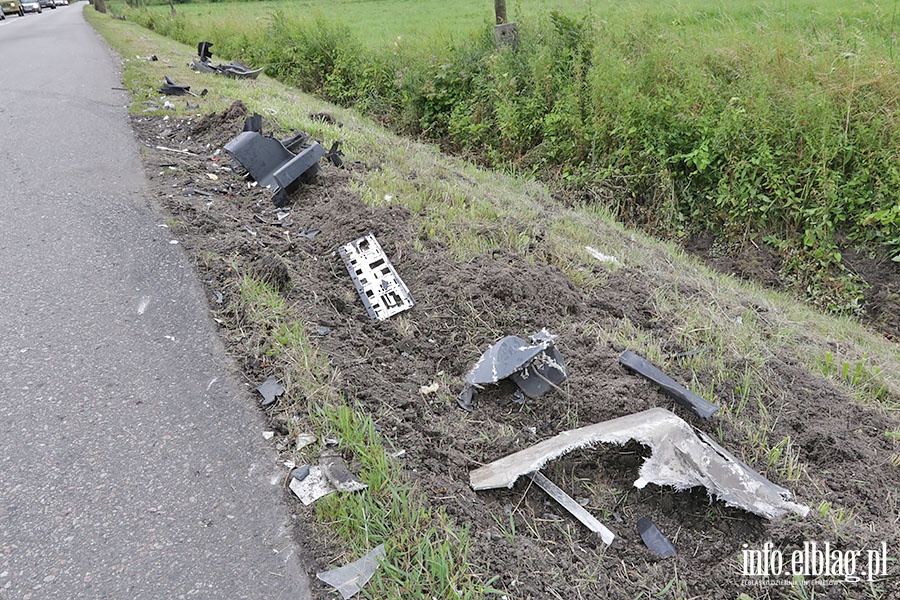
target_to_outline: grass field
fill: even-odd
[[[783,2],[556,2],[510,2],[508,14],[520,24],[519,49],[495,49],[491,28],[493,8],[489,2],[368,1],[181,4],[174,19],[165,5],[124,10],[130,19],[185,43],[212,40],[220,56],[266,67],[267,74],[339,104],[353,107],[402,133],[420,136],[488,165],[550,181],[570,195],[602,203],[621,218],[662,236],[681,240],[710,230],[727,244],[756,239],[781,257],[780,277],[819,306],[838,311],[860,312],[868,283],[843,265],[841,251],[862,246],[873,256],[900,259],[900,141],[897,3],[791,0]]]

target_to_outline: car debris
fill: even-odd
[[[190,86],[176,83],[167,75],[165,75],[165,79],[166,83],[159,89],[160,93],[168,95],[190,95],[196,97],[203,97],[208,93],[208,89],[203,89],[201,93],[197,94],[190,91]]]
[[[224,64],[214,65],[211,63],[212,53],[210,49],[214,44],[204,41],[198,44],[198,57],[192,60],[191,69],[197,72],[203,72],[223,75],[235,78],[243,78],[256,79],[263,70],[263,68],[253,69],[236,61],[228,64]]]
[[[545,329],[531,336],[531,343],[517,336],[506,336],[488,348],[470,370],[465,379],[466,384],[458,399],[458,404],[467,411],[471,411],[474,390],[489,384],[495,384],[504,379],[511,378],[527,398],[535,399],[559,387],[569,377],[563,357],[554,344],[554,336]]]
[[[520,476],[535,472],[548,462],[573,450],[603,443],[620,445],[632,440],[650,447],[653,453],[641,466],[635,487],[642,489],[649,483],[671,486],[680,491],[702,484],[710,496],[719,498],[729,506],[740,508],[769,519],[780,518],[792,512],[805,517],[810,508],[791,501],[791,492],[772,483],[721,447],[711,438],[666,409],[653,408],[648,410],[561,433],[551,438],[474,470],[470,474],[470,485],[475,490],[511,487]]]
[[[320,454],[319,465],[315,466],[306,465],[295,470],[292,474],[292,478],[289,487],[305,506],[311,504],[320,498],[335,492],[354,492],[366,489],[368,485],[356,478],[348,469],[345,462],[339,455],[327,451]]]
[[[643,541],[648,548],[660,557],[666,558],[675,556],[676,550],[670,541],[662,532],[650,518],[645,516],[638,519],[637,524],[638,531]]]
[[[274,375],[269,377],[255,389],[262,395],[263,399],[261,406],[265,407],[270,405],[275,402],[276,398],[280,396],[284,393],[285,389],[281,384],[279,384]]]
[[[615,535],[577,502],[570,496],[548,479],[539,471],[526,474],[534,483],[549,495],[568,511],[573,516],[592,531],[600,535],[603,542],[608,545],[612,544]]]
[[[191,64],[191,69],[196,72],[215,74],[222,75],[237,79],[257,79],[264,68],[253,69],[239,62],[235,61],[225,64],[219,64],[215,65],[208,61],[199,60],[195,58]]]
[[[318,441],[318,439],[315,435],[307,433],[302,433],[297,435],[296,442],[296,449],[300,450]]]
[[[371,579],[380,563],[379,560],[385,556],[385,549],[384,544],[380,544],[358,560],[339,568],[324,572],[317,572],[316,577],[320,580],[335,588],[340,594],[343,600],[347,600],[362,590],[363,586]]]
[[[248,171],[251,177],[261,185],[273,188],[273,202],[276,207],[285,207],[289,202],[288,194],[295,190],[301,183],[311,182],[319,171],[319,160],[325,153],[324,148],[314,141],[302,148],[298,154],[294,154],[281,140],[261,135],[261,121],[258,130],[247,130],[247,122],[245,122],[245,130],[225,145],[225,150],[242,166]]]
[[[339,248],[339,253],[345,264],[360,297],[371,320],[378,322],[411,308],[415,303],[410,291],[399,276],[374,235],[371,233]]]
[[[664,393],[672,398],[679,404],[694,411],[698,415],[705,419],[711,418],[720,408],[688,390],[663,373],[660,369],[642,357],[627,349],[619,358],[619,362],[628,369],[641,375],[656,384]]]

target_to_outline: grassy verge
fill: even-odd
[[[693,371],[709,375],[691,384],[702,396],[725,405],[722,422],[739,433],[744,459],[765,467],[772,478],[801,484],[817,495],[819,483],[812,479],[789,436],[775,434],[782,391],[770,385],[773,360],[786,358],[831,381],[860,401],[890,412],[900,408],[900,350],[850,319],[827,317],[787,297],[713,273],[669,245],[618,226],[606,209],[593,204],[563,208],[553,201],[547,188],[536,182],[480,169],[462,160],[441,155],[433,148],[398,138],[355,112],[326,104],[264,77],[252,83],[194,74],[185,65],[194,50],[132,25],[86,11],[92,24],[125,56],[158,54],[160,64],[128,58],[122,74],[134,97],[133,111],[140,114],[150,102],[158,105],[157,89],[165,72],[180,82],[213,90],[202,100],[204,112],[223,110],[236,98],[287,128],[302,129],[324,139],[344,138],[347,155],[380,168],[357,173],[352,185],[371,206],[389,202],[408,206],[419,234],[408,241],[411,246],[437,240],[462,261],[498,250],[524,257],[528,262],[557,266],[586,293],[606,284],[617,269],[638,272],[657,283],[650,299],[656,315],[671,325],[661,333],[639,327],[625,319],[614,328],[585,323],[598,341],[625,344],[660,364],[669,364],[668,347],[710,349],[687,360]],[[490,591],[488,576],[472,572],[466,556],[467,529],[418,502],[415,488],[404,484],[401,470],[392,459],[370,418],[340,395],[336,374],[303,329],[302,321],[268,285],[239,273],[244,324],[267,331],[258,351],[276,364],[288,386],[287,417],[299,416],[327,437],[339,437],[345,450],[363,465],[362,476],[371,486],[370,493],[324,501],[316,508],[321,521],[334,527],[348,546],[348,556],[356,556],[384,540],[388,545],[389,563],[372,584],[374,597],[480,596]],[[823,500],[812,505],[837,528],[855,517],[849,509]],[[596,260],[584,250],[587,244],[618,259],[618,264],[597,268]],[[308,114],[326,110],[345,125],[341,128],[310,119]],[[459,318],[461,328],[480,328],[476,306]],[[191,114],[182,100],[178,100],[175,114]],[[897,440],[897,429],[882,432]]]
[[[758,238],[781,254],[783,277],[822,308],[859,312],[866,283],[844,267],[840,249],[857,245],[900,260],[900,175],[896,30],[900,19],[877,4],[792,0],[779,6],[726,3],[711,10],[706,2],[688,1],[673,6],[645,3],[573,2],[548,9],[526,1],[513,10],[522,32],[519,47],[496,52],[486,15],[477,18],[466,3],[422,3],[415,11],[402,3],[342,2],[340,12],[318,2],[186,5],[175,19],[162,6],[125,11],[129,18],[187,44],[209,38],[224,56],[266,66],[266,73],[337,103],[357,108],[403,133],[416,134],[491,165],[544,179],[608,205],[619,217],[676,240],[709,230],[733,240]],[[403,35],[419,26],[420,36]]]

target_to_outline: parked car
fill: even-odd
[[[19,0],[0,0],[0,14],[4,19],[6,15],[11,15],[15,14],[21,16],[25,15],[24,14]]]
[[[42,8],[46,8],[55,9],[56,7],[54,0],[38,0],[41,7]]]
[[[67,6],[68,4],[68,0],[53,0],[55,6]]]
[[[31,12],[40,13],[42,12],[42,8],[38,0],[20,0],[20,4],[23,12]]]

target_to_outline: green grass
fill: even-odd
[[[668,362],[666,347],[712,348],[687,360],[693,371],[709,374],[709,378],[692,384],[696,391],[723,404],[722,425],[744,437],[738,456],[765,468],[774,479],[795,482],[813,496],[818,488],[789,438],[774,434],[782,391],[772,388],[769,363],[777,354],[822,377],[861,402],[896,411],[900,397],[900,353],[897,346],[861,327],[854,319],[830,317],[780,294],[713,273],[669,243],[662,243],[617,224],[608,209],[594,203],[559,206],[546,186],[534,181],[487,170],[388,132],[354,111],[327,104],[263,76],[256,82],[237,81],[192,73],[184,64],[194,49],[129,24],[86,12],[91,22],[124,56],[158,54],[160,63],[127,59],[122,74],[133,96],[132,111],[140,115],[148,102],[156,103],[163,72],[189,85],[212,90],[202,101],[204,112],[222,110],[239,97],[254,111],[270,114],[285,129],[303,129],[322,139],[344,138],[347,155],[381,168],[354,172],[353,185],[364,201],[374,206],[389,200],[409,208],[412,231],[405,243],[428,252],[428,241],[438,241],[460,261],[502,249],[532,262],[558,266],[586,292],[603,285],[613,269],[632,269],[655,283],[651,299],[655,314],[668,325],[662,330],[643,329],[624,319],[613,326],[584,322],[584,332],[593,334],[598,344],[617,343],[631,348],[664,367]],[[333,526],[347,546],[347,557],[356,556],[385,540],[391,566],[380,572],[373,588],[376,597],[404,597],[401,588],[439,596],[451,585],[476,598],[491,586],[488,577],[473,573],[465,554],[467,530],[416,501],[418,491],[402,482],[402,470],[390,458],[368,415],[339,395],[339,376],[309,338],[293,309],[269,286],[239,271],[235,276],[243,308],[237,326],[267,332],[254,340],[257,355],[268,359],[288,383],[288,393],[278,403],[285,416],[301,416],[323,434],[338,438],[363,465],[362,477],[373,488],[366,494],[323,502],[317,509],[320,520]],[[818,514],[836,528],[855,517],[850,510],[820,504]],[[456,316],[462,329],[483,330],[478,306]],[[622,266],[601,266],[584,249],[585,244],[618,258]],[[341,129],[308,119],[308,114],[327,110],[345,125]],[[523,533],[499,516],[510,540]],[[403,318],[399,327],[414,330],[415,320]],[[175,114],[192,114],[179,99]],[[224,259],[208,255],[200,258],[207,263]],[[543,239],[533,250],[530,240]],[[896,429],[884,433],[894,440]]]
[[[416,134],[484,163],[549,181],[657,234],[677,239],[708,229],[733,240],[760,238],[783,255],[783,276],[817,305],[836,311],[860,312],[865,283],[843,266],[838,238],[900,258],[900,124],[897,114],[900,80],[897,55],[898,3],[787,0],[766,3],[681,1],[665,3],[568,0],[548,6],[535,0],[512,3],[509,10],[521,29],[519,51],[494,49],[490,3],[373,1],[183,4],[174,20],[163,6],[125,10],[129,18],[188,44],[210,39],[222,57],[244,60],[287,83],[364,112],[402,132]],[[531,238],[526,232],[512,240],[522,246]]]

